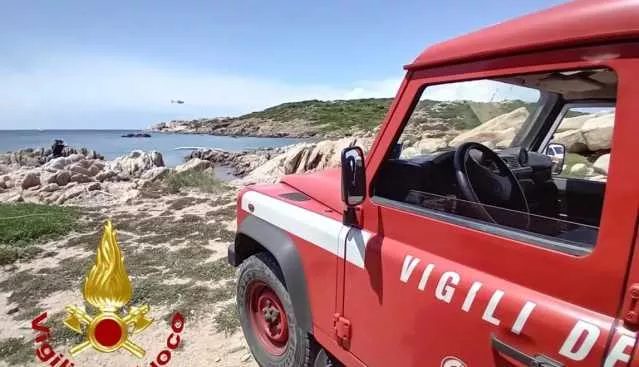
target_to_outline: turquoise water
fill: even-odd
[[[131,130],[0,130],[0,152],[13,151],[25,148],[51,147],[54,139],[63,139],[66,145],[77,147],[86,147],[94,150],[109,160],[125,154],[136,149],[161,151],[167,166],[174,166],[183,162],[185,156],[191,153],[189,149],[177,149],[180,148],[217,148],[229,151],[240,151],[265,147],[275,147],[293,144],[303,139],[283,138],[275,138],[233,137],[206,135],[158,133],[151,132],[152,138],[124,138],[120,135],[138,132]]]

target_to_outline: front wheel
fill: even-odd
[[[253,355],[259,365],[264,367],[279,366],[312,366],[318,349],[311,337],[303,330],[299,328],[294,314],[291,300],[284,283],[280,268],[277,263],[269,254],[259,253],[248,258],[240,265],[237,288],[237,304],[240,321],[244,334]]]

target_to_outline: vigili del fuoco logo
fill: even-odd
[[[139,359],[143,358],[146,352],[143,347],[135,342],[131,336],[141,333],[154,322],[147,315],[150,311],[149,305],[128,305],[132,297],[133,289],[124,264],[124,258],[118,244],[117,235],[111,222],[107,220],[97,251],[95,262],[85,278],[82,290],[84,301],[99,311],[93,315],[89,313],[83,308],[72,305],[65,306],[67,315],[64,326],[85,337],[83,342],[70,348],[69,353],[72,357],[65,357],[63,353],[58,353],[47,342],[50,336],[50,328],[43,324],[47,317],[46,311],[32,320],[32,329],[38,333],[35,339],[37,348],[35,352],[37,359],[53,367],[71,367],[75,365],[71,358],[90,348],[103,353],[108,353],[123,349]],[[171,353],[179,346],[184,325],[184,317],[176,311],[171,320],[171,332],[166,341],[166,346],[149,365],[152,366],[165,365],[171,360]]]

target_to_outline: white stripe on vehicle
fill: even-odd
[[[241,205],[243,210],[278,227],[283,230],[327,251],[339,257],[360,268],[364,269],[366,245],[371,236],[370,232],[346,226],[340,222],[314,212],[254,191],[248,191],[242,196]],[[344,238],[346,249],[346,257],[343,248]],[[248,208],[252,203],[253,211]]]

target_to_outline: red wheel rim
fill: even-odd
[[[279,298],[276,294],[266,283],[259,281],[254,281],[247,287],[247,308],[254,333],[266,351],[273,355],[281,355],[285,352],[288,341],[288,322],[285,310]]]

